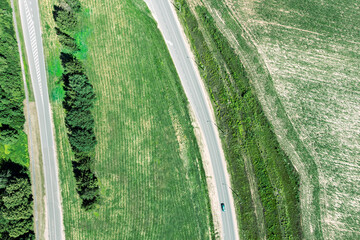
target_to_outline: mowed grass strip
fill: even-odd
[[[60,101],[53,99],[53,111],[56,133],[63,204],[65,232],[68,239],[197,239],[210,238],[213,232],[212,221],[204,176],[199,153],[188,114],[187,101],[164,41],[143,1],[121,1],[111,0],[103,2],[93,1],[82,1],[87,16],[82,21],[85,25],[93,27],[86,42],[87,46],[86,59],[84,63],[88,75],[97,95],[94,111],[95,121],[95,129],[98,142],[96,149],[95,171],[99,179],[102,202],[101,206],[93,212],[86,212],[80,208],[81,201],[76,193],[71,163],[73,158],[67,138],[64,123],[64,113]],[[55,1],[44,0],[41,7],[44,29],[48,29],[44,36],[49,67],[49,79],[50,93],[59,87],[55,84],[58,75],[54,68],[52,56],[59,53],[60,47],[51,28],[53,24],[50,10]]]

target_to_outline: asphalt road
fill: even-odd
[[[221,146],[217,129],[211,114],[211,109],[206,100],[204,87],[201,83],[201,79],[186,41],[172,4],[169,0],[145,0],[151,11],[165,40],[176,68],[182,84],[196,118],[198,122],[206,144],[210,157],[215,179],[219,202],[225,204],[226,211],[221,213],[222,229],[223,239],[238,239],[237,225],[234,208],[233,200],[229,182],[225,160],[221,152]]]
[[[41,33],[39,11],[37,0],[19,0],[21,23],[24,37],[27,56],[35,99],[37,109],[40,132],[42,155],[44,170],[45,189],[46,199],[46,214],[48,239],[53,240],[64,239],[62,220],[62,214],[59,187],[57,162],[55,153],[53,132],[51,122],[51,114],[48,91],[43,49]]]

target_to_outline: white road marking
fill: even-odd
[[[25,10],[26,14],[26,18],[29,28],[30,42],[31,40],[31,47],[34,58],[35,63],[35,67],[37,78],[37,82],[39,86],[40,94],[42,102],[43,102],[43,96],[42,85],[41,81],[40,68],[38,56],[38,52],[36,40],[37,40],[36,37],[33,20],[32,21],[33,16],[30,12],[27,2],[28,1],[24,1]]]
[[[25,41],[26,50],[29,62],[29,66],[36,104],[38,111],[38,117],[40,128],[40,135],[43,161],[46,196],[46,220],[46,227],[48,234],[45,239],[54,240],[64,240],[63,221],[61,207],[61,198],[59,190],[58,172],[54,142],[52,126],[51,107],[50,109],[47,85],[46,72],[44,60],[44,53],[42,45],[41,30],[38,4],[38,0],[24,0],[19,0],[20,14]],[[33,8],[29,9],[28,1],[31,5],[34,2]]]
[[[171,46],[173,46],[173,43],[170,41],[165,39],[165,42]]]

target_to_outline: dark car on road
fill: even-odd
[[[223,203],[221,203],[221,209],[224,213],[225,211],[225,204]]]

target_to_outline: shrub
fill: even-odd
[[[54,5],[53,16],[56,24],[58,28],[62,31],[70,33],[76,30],[78,25],[77,18],[74,12],[70,10],[68,10],[60,6]]]
[[[22,239],[21,236],[26,236],[30,239],[34,237],[33,226],[33,212],[32,205],[33,203],[30,179],[28,175],[28,170],[24,167],[8,160],[2,159],[0,165],[0,182],[4,183],[0,185],[0,216],[2,231],[1,230],[2,239],[7,239],[7,237]]]
[[[80,0],[64,0],[72,10],[76,12],[80,12],[81,10],[81,5],[79,1]]]
[[[63,46],[69,50],[74,52],[79,50],[79,48],[76,44],[76,40],[69,35],[64,32],[62,32],[59,28],[55,27],[55,30],[58,37],[59,41]]]

